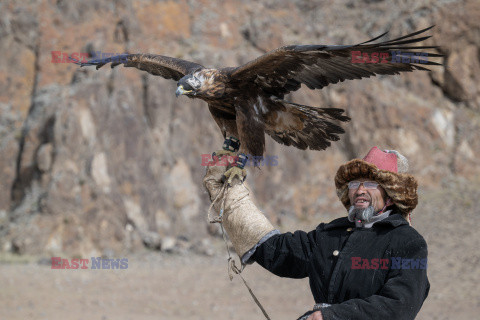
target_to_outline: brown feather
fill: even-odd
[[[229,136],[233,136],[238,138],[238,133],[235,113],[232,113],[229,106],[223,106],[219,104],[212,103],[208,105],[210,113],[219,127],[221,131],[224,138]]]
[[[235,69],[229,69],[232,81],[253,82],[267,92],[282,98],[285,94],[299,89],[301,84],[305,84],[311,89],[320,89],[330,84],[352,79],[357,79],[384,74],[392,75],[415,70],[430,70],[424,65],[440,65],[430,60],[426,64],[404,63],[391,63],[392,52],[396,50],[405,50],[401,52],[422,52],[411,50],[432,49],[439,48],[434,46],[421,46],[413,47],[404,45],[423,41],[430,37],[411,38],[414,36],[426,32],[430,27],[393,40],[376,43],[370,43],[378,37],[360,44],[347,46],[307,45],[286,46],[276,49],[257,58]],[[389,54],[390,60],[385,63],[352,63],[352,51],[359,51],[370,54],[375,52]],[[428,53],[429,57],[440,57],[443,55]]]
[[[304,150],[308,148],[312,150],[323,150],[330,146],[330,141],[336,141],[340,139],[339,135],[345,132],[338,124],[341,121],[347,121],[351,120],[347,116],[343,115],[344,110],[333,108],[318,108],[296,104],[280,99],[276,99],[277,109],[265,114],[266,132],[277,142],[288,146],[292,145],[300,149]]]
[[[240,152],[254,156],[263,156],[265,148],[265,124],[262,115],[256,113],[252,107],[256,103],[251,97],[246,97],[243,99],[237,99],[236,115],[236,119],[239,137],[238,137],[241,143],[240,148]]]
[[[83,67],[84,66],[95,65],[97,66],[97,70],[105,64],[112,63],[112,68],[123,63],[125,67],[133,67],[147,72],[153,75],[164,77],[166,79],[172,79],[177,81],[187,74],[195,71],[204,68],[202,65],[181,59],[153,54],[128,54],[124,55],[119,55],[97,60],[91,60],[85,63],[79,62],[73,62]]]

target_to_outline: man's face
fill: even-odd
[[[380,211],[385,207],[392,204],[391,199],[387,197],[385,190],[379,185],[374,189],[366,188],[363,183],[355,189],[349,189],[349,194],[350,204],[354,206],[356,210],[357,209],[366,209],[369,205],[373,206],[375,214]],[[372,181],[365,178],[361,178],[353,180],[360,182]]]

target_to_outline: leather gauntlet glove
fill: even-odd
[[[203,180],[204,185],[208,192],[212,201],[219,195],[214,204],[214,208],[218,213],[223,205],[223,209],[222,223],[239,257],[242,258],[244,254],[254,247],[263,237],[275,229],[273,226],[263,214],[255,205],[251,199],[246,185],[237,178],[233,179],[232,186],[227,188],[223,194],[219,194],[223,186],[222,177],[227,168],[224,166],[212,166],[207,168],[207,172]]]

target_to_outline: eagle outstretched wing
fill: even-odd
[[[81,66],[96,66],[97,70],[106,64],[111,63],[111,69],[122,63],[125,67],[133,67],[147,72],[153,75],[162,77],[166,79],[172,79],[177,81],[186,75],[197,70],[205,68],[202,65],[182,59],[159,55],[153,54],[123,54],[105,58],[95,59],[85,62],[81,62],[72,58],[70,58],[74,63]]]
[[[384,36],[387,32],[375,38],[359,44],[346,46],[308,45],[293,45],[281,47],[263,55],[237,68],[230,70],[231,81],[240,82],[253,81],[265,91],[278,97],[282,97],[289,92],[298,90],[303,83],[311,89],[320,89],[330,84],[337,83],[345,80],[356,79],[378,75],[391,75],[406,71],[421,70],[428,70],[424,65],[441,65],[437,63],[423,58],[422,63],[400,63],[391,61],[397,50],[401,50],[401,54],[405,56],[412,53],[423,53],[415,50],[422,49],[434,49],[439,47],[433,46],[409,46],[409,44],[424,41],[431,36],[413,37],[433,28],[431,27],[388,41],[376,43],[371,43]],[[388,53],[388,60],[384,63],[352,63],[352,54],[356,51],[370,55],[374,53],[379,54]],[[441,54],[426,53],[428,57],[441,57]]]

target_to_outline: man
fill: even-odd
[[[382,151],[374,146],[363,160],[355,159],[341,166],[336,173],[335,182],[338,197],[348,211],[348,215],[326,224],[322,223],[314,230],[307,233],[302,231],[280,234],[250,200],[248,189],[237,178],[227,192],[221,192],[224,167],[209,167],[204,182],[216,209],[222,209],[223,224],[243,264],[256,262],[280,277],[300,278],[309,277],[310,287],[316,303],[313,309],[298,319],[318,320],[323,319],[414,319],[428,294],[430,286],[426,274],[427,245],[424,239],[407,221],[411,212],[418,205],[417,182],[413,176],[404,173],[408,168],[406,159],[396,151]]]

